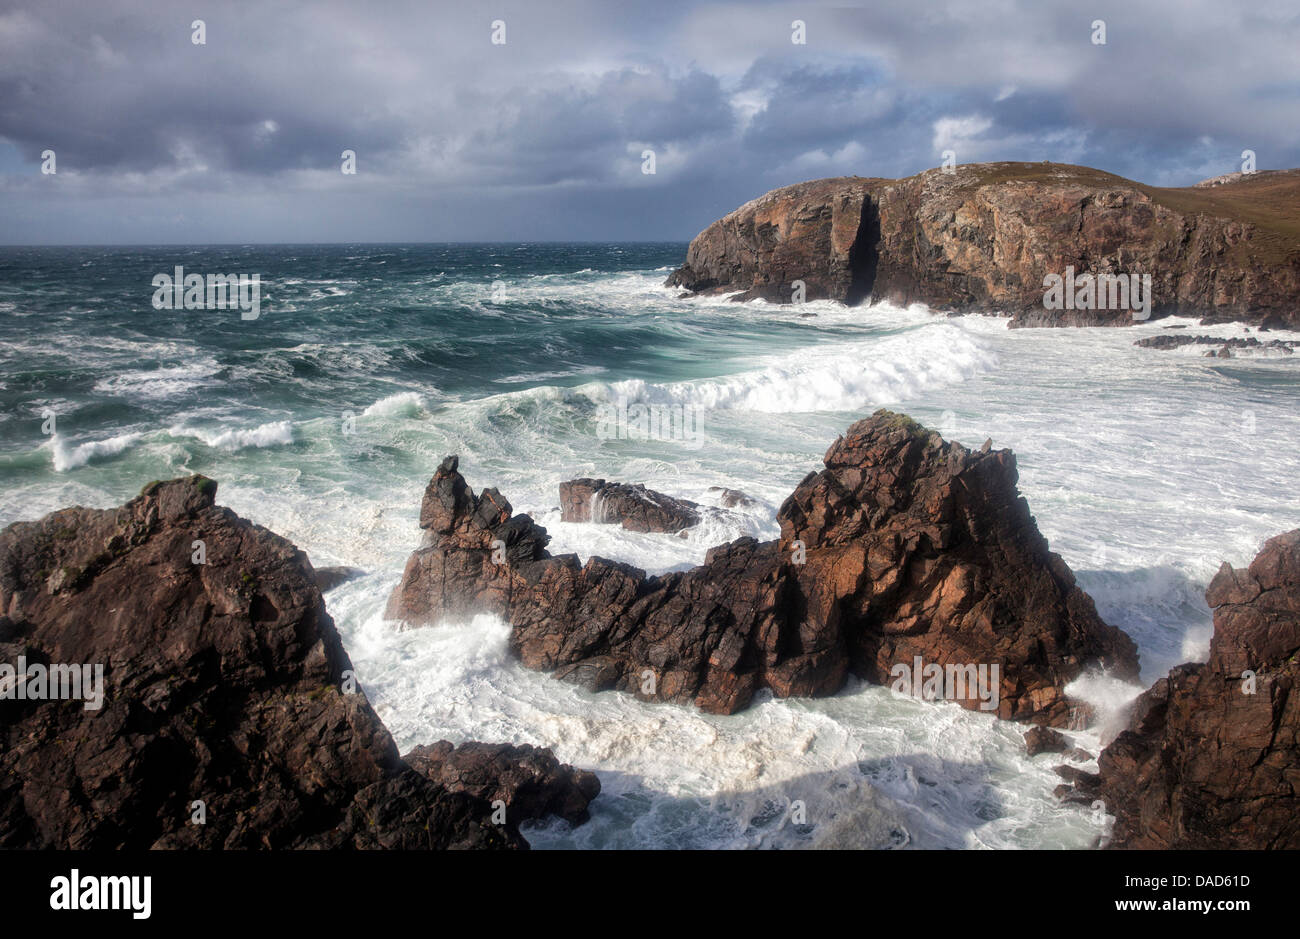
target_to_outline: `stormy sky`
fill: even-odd
[[[1255,150],[1259,169],[1300,166],[1300,6],[1292,0],[1142,2],[1018,0],[749,3],[610,0],[419,2],[32,0],[0,3],[0,244],[524,240],[685,240],[723,213],[773,187],[826,175],[903,176],[940,164],[945,149],[960,162],[1045,159],[1086,164],[1157,185],[1183,185],[1240,168],[1242,150]],[[344,149],[356,151],[356,175],[340,172]],[[42,173],[42,152],[54,150],[56,174]],[[806,43],[791,42],[794,20],[804,21]],[[1106,44],[1093,43],[1095,19],[1105,21]],[[504,43],[493,44],[493,21],[505,21]],[[192,42],[196,19],[204,20],[205,45]],[[655,173],[643,173],[643,151],[655,153]]]

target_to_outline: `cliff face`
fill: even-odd
[[[1208,663],[1178,666],[1139,698],[1129,725],[1100,755],[1101,796],[1117,819],[1110,846],[1122,848],[1300,848],[1300,607],[1300,529],[1271,539],[1246,570],[1235,570],[1225,563],[1206,591],[1207,601],[1214,610],[1214,631]]]
[[[1058,164],[995,163],[960,166],[952,174],[934,170],[903,179],[836,178],[800,184],[769,192],[709,226],[692,241],[684,264],[666,282],[697,292],[738,293],[739,297],[791,303],[795,280],[805,281],[805,299],[836,299],[852,304],[868,298],[901,303],[923,302],[937,309],[1014,314],[1013,325],[1121,325],[1133,322],[1132,309],[1045,309],[1044,278],[1050,274],[1138,275],[1151,277],[1151,315],[1181,313],[1216,320],[1239,319],[1300,327],[1300,169],[1235,177],[1213,186],[1168,189],[1151,187],[1092,169]]]
[[[791,302],[796,280],[804,282],[806,299],[833,299],[848,303],[859,302],[869,293],[872,277],[863,248],[871,241],[871,234],[861,230],[873,214],[866,210],[873,181],[853,178],[815,180],[776,190],[750,202],[709,227],[691,243],[686,264],[670,277],[668,283],[699,292],[741,292],[737,300],[760,298],[773,302]]]
[[[549,555],[547,533],[492,488],[476,496],[460,474],[455,457],[444,460],[426,490],[420,517],[427,543],[412,555],[390,602],[389,617],[420,625],[479,612],[495,612],[513,624],[511,644],[524,663],[596,689],[619,688],[647,699],[693,703],[707,711],[729,713],[745,708],[756,691],[767,686],[780,696],[833,694],[851,671],[878,683],[893,684],[898,665],[911,673],[916,665],[996,668],[987,697],[978,696],[973,681],[948,699],[1004,717],[1066,726],[1084,718],[1065,697],[1063,687],[1090,665],[1104,665],[1123,677],[1137,677],[1136,648],[1126,635],[1102,622],[1063,561],[1049,551],[1017,489],[1014,456],[1008,451],[969,451],[898,415],[883,412],[853,425],[826,453],[824,471],[809,475],[780,508],[781,540],[761,544],[748,537],[712,549],[701,567],[660,577],[606,559]]]
[[[114,510],[64,509],[36,522],[17,523],[0,532],[0,847],[94,849],[150,848],[526,848],[515,823],[530,812],[559,806],[576,817],[599,788],[593,777],[556,765],[548,751],[494,751],[490,767],[472,745],[406,761],[350,674],[351,667],[304,554],[287,541],[214,505],[216,483],[198,476],[150,485],[138,498]],[[58,697],[50,683],[56,669],[77,668],[79,681],[62,685],[81,698]],[[510,802],[508,823],[495,825],[484,790]],[[556,795],[542,805],[528,793],[532,779]],[[487,787],[483,779],[496,775],[502,785]]]

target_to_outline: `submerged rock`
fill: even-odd
[[[1255,337],[1236,337],[1225,339],[1220,337],[1180,335],[1156,335],[1137,340],[1134,344],[1141,347],[1165,350],[1191,345],[1216,345],[1227,351],[1230,358],[1232,349],[1263,349],[1279,351],[1285,354],[1292,354],[1299,342],[1280,340],[1262,341]],[[1207,355],[1215,354],[1212,349]]]
[[[758,504],[754,498],[741,491],[724,487],[710,487],[709,492],[718,492],[721,505],[727,508],[749,507]]]
[[[411,769],[360,689],[304,553],[282,538],[215,505],[216,482],[197,476],[149,485],[139,497],[114,510],[66,509],[0,531],[0,798],[0,846],[8,848],[526,848],[514,821],[497,826],[489,802]],[[16,675],[18,659],[48,668],[84,665],[101,678],[80,686],[81,700],[41,699],[30,666]],[[503,753],[494,767],[509,776],[511,753]],[[544,761],[550,753],[534,750],[525,763]]]
[[[427,543],[412,555],[388,606],[389,617],[417,625],[478,612],[494,612],[512,623],[511,647],[528,667],[546,670],[595,690],[618,688],[652,700],[690,702],[710,712],[740,711],[765,686],[779,696],[834,694],[851,672],[877,683],[896,683],[900,669],[935,668],[960,687],[942,689],[945,698],[1004,717],[1057,725],[1080,723],[1087,715],[1064,697],[1063,687],[1090,665],[1109,668],[1122,677],[1137,677],[1137,651],[1126,635],[1102,622],[1063,561],[1049,551],[1016,487],[1015,457],[1007,450],[972,452],[888,411],[854,424],[826,453],[824,471],[809,474],[780,508],[781,540],[763,543],[748,537],[710,549],[701,567],[657,577],[612,560],[549,555],[547,532],[491,488],[476,498],[459,472],[456,457],[445,459],[427,488],[420,516]],[[993,678],[980,694],[976,678]]]
[[[319,589],[323,592],[327,592],[344,583],[362,576],[365,572],[358,568],[343,566],[331,566],[333,567],[314,568],[314,579]]]
[[[1121,848],[1300,848],[1300,674],[1300,529],[1270,539],[1245,571],[1224,564],[1207,589],[1206,600],[1214,611],[1214,629],[1208,663],[1179,665],[1136,700],[1128,727],[1099,754],[1103,798],[1116,820],[1110,845]]]

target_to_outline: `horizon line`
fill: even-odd
[[[0,249],[11,248],[122,248],[233,247],[306,247],[391,246],[506,245],[667,245],[688,244],[691,239],[622,240],[614,239],[547,239],[510,241],[506,240],[374,241],[321,241],[245,242],[241,241],[221,242],[120,242],[33,243],[0,242]]]

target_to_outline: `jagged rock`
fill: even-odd
[[[1111,668],[1120,677],[1137,677],[1137,656],[1131,639],[1103,622],[1063,561],[1049,551],[1017,489],[1014,455],[1005,450],[977,453],[944,440],[907,418],[884,411],[855,424],[827,451],[824,471],[809,474],[780,508],[781,540],[763,543],[748,537],[710,549],[702,567],[652,578],[636,568],[594,556],[581,565],[575,555],[549,556],[547,532],[490,488],[476,498],[460,474],[455,456],[443,462],[427,488],[420,518],[427,543],[413,554],[389,603],[388,616],[417,625],[478,612],[494,612],[512,623],[511,646],[527,667],[546,670],[595,690],[618,688],[648,699],[691,702],[708,711],[727,713],[742,709],[763,686],[780,696],[834,694],[851,671],[877,683],[892,683],[896,665],[910,668],[915,661],[959,670],[995,665],[1001,670],[991,703],[1000,717],[1058,725],[1080,723],[1086,715],[1065,699],[1063,687],[1091,664]],[[950,697],[973,709],[985,704],[969,686]]]
[[[675,533],[700,523],[699,504],[687,500],[674,498],[639,485],[609,482],[603,479],[580,478],[559,484],[561,520],[565,522],[619,523],[628,531]]]
[[[513,824],[554,814],[576,825],[589,820],[588,806],[600,792],[600,784],[595,774],[560,763],[548,749],[503,744],[465,743],[457,747],[446,740],[431,745],[417,747],[402,757],[408,764],[434,782],[451,791],[469,793],[489,803],[501,800],[506,804],[507,817]]]
[[[1300,697],[1295,693],[1300,676],[1300,529],[1269,540],[1245,571],[1224,564],[1207,589],[1206,600],[1214,610],[1214,629],[1208,663],[1179,665],[1138,698],[1127,729],[1102,751],[1099,761],[1107,809],[1117,817],[1110,846],[1125,848],[1300,848]]]
[[[1044,752],[1059,753],[1066,751],[1068,744],[1067,739],[1057,731],[1041,726],[1037,726],[1032,728],[1024,734],[1027,754],[1032,757]]]
[[[925,303],[937,309],[1012,314],[1014,326],[1126,325],[1135,321],[1131,310],[1049,310],[1044,307],[1044,277],[1074,268],[1077,273],[1151,275],[1154,315],[1181,312],[1219,321],[1241,318],[1289,327],[1300,326],[1300,236],[1287,208],[1300,200],[1300,169],[1244,175],[1213,187],[1158,188],[1085,167],[1045,163],[990,163],[959,166],[951,173],[933,170],[903,179],[846,177],[805,182],[766,193],[710,225],[691,242],[685,263],[667,282],[700,293],[727,293],[785,303],[798,300],[797,282],[803,282],[805,299],[833,299],[852,304],[866,299]]]
[[[409,768],[351,675],[351,664],[326,609],[306,555],[284,539],[215,505],[216,482],[197,476],[151,485],[126,505],[113,510],[65,509],[0,531],[0,662],[12,667],[20,656],[45,664],[103,665],[101,707],[88,710],[82,700],[21,700],[0,692],[0,846],[8,848],[526,848],[514,824],[492,825],[490,804],[468,793],[453,792]]]

